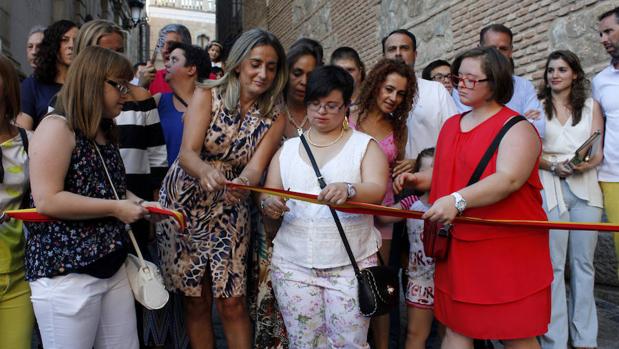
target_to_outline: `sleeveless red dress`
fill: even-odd
[[[551,284],[553,275],[549,251],[549,230],[541,229],[507,228],[469,224],[455,224],[447,260],[436,263],[435,276],[435,316],[442,323],[456,332],[468,337],[483,339],[512,339],[532,337],[546,333],[550,318]],[[448,119],[442,129],[437,143],[430,196],[430,202],[464,188],[489,145],[507,120],[519,113],[504,106],[498,113],[467,132],[460,131],[461,114]],[[536,163],[524,185],[506,198],[489,206],[467,209],[464,215],[482,218],[547,220],[546,215],[542,207],[541,186]],[[481,177],[480,181],[496,172],[497,153],[495,153]]]

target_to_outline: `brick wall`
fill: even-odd
[[[309,1],[287,0],[252,0],[244,2],[244,29],[255,27],[262,27],[276,34],[281,41],[283,46],[287,48],[296,40],[301,37],[309,37],[321,42],[325,50],[325,61],[329,58],[332,51],[341,46],[349,46],[355,48],[367,64],[372,64],[380,58],[380,47],[373,44],[380,41],[377,29],[377,17],[379,10],[380,1],[374,0],[352,1],[330,0]]]

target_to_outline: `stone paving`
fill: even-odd
[[[619,349],[619,290],[615,287],[596,286],[595,295],[598,313],[599,330],[598,337],[598,349]],[[220,323],[216,320],[215,324],[216,328],[216,348],[220,349],[227,348]],[[406,314],[404,305],[401,307],[402,315],[402,328],[405,329]],[[498,341],[495,345],[495,349],[504,348]],[[398,348],[404,348],[403,336],[400,341],[401,345]],[[440,348],[437,344],[427,348]],[[400,334],[404,334],[403,329]],[[396,347],[392,345],[392,349]]]

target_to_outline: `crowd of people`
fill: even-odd
[[[406,349],[426,348],[435,321],[441,348],[487,348],[497,339],[507,348],[597,348],[597,314],[593,296],[596,231],[574,231],[452,223],[458,215],[487,219],[601,222],[604,211],[609,222],[619,222],[619,14],[619,7],[599,15],[598,32],[612,63],[589,82],[577,54],[565,49],[549,53],[539,88],[514,73],[512,30],[498,23],[480,29],[479,45],[459,53],[452,62],[437,59],[416,76],[417,38],[407,29],[394,30],[381,40],[383,58],[368,68],[353,47],[338,47],[327,60],[320,42],[302,37],[286,50],[274,34],[258,28],[241,33],[229,47],[213,40],[206,49],[192,45],[189,30],[179,23],[162,27],[156,51],[163,56],[164,69],[156,70],[153,62],[130,62],[123,54],[125,44],[122,29],[106,20],[93,20],[80,27],[67,19],[30,30],[26,55],[35,73],[21,82],[11,61],[0,55],[0,209],[32,208],[56,219],[44,223],[6,219],[0,227],[0,348],[28,348],[39,338],[43,348],[214,348],[215,336],[212,317],[214,304],[229,348],[389,348],[390,314],[368,318],[360,313],[353,257],[361,269],[385,263],[402,271],[402,287],[408,311]],[[124,263],[133,248],[126,235],[131,228],[145,257],[159,265],[171,299],[162,310],[149,310],[134,301]],[[338,212],[351,251],[346,250],[329,207],[349,200],[424,212],[422,220]],[[423,230],[428,224],[452,224],[447,258],[434,260],[424,253]],[[237,188],[230,183],[315,194],[321,205]],[[178,211],[185,215],[186,228],[148,212],[150,205]],[[569,293],[564,270],[569,262]]]

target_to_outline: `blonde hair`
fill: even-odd
[[[116,24],[106,20],[100,19],[94,20],[85,23],[80,29],[75,44],[74,55],[76,55],[88,46],[97,46],[101,37],[111,34],[116,33],[123,37],[124,42],[124,34],[122,29]]]
[[[258,108],[263,116],[269,115],[276,103],[280,102],[280,96],[287,82],[288,74],[285,52],[281,44],[275,35],[267,31],[255,28],[245,32],[238,38],[231,49],[224,66],[224,73],[223,77],[217,80],[209,80],[197,85],[200,87],[213,88],[219,88],[222,94],[224,107],[229,110],[235,110],[238,105],[242,86],[240,84],[239,75],[236,71],[243,61],[248,58],[250,53],[253,48],[266,45],[271,47],[275,50],[278,57],[276,75],[273,83],[271,87],[257,99]]]
[[[65,116],[70,127],[74,131],[79,130],[86,138],[94,139],[98,131],[102,125],[104,104],[104,85],[106,80],[111,78],[131,80],[133,76],[132,66],[128,60],[122,55],[110,50],[95,46],[90,46],[83,49],[70,66],[64,84],[61,89],[54,107],[57,113]]]

